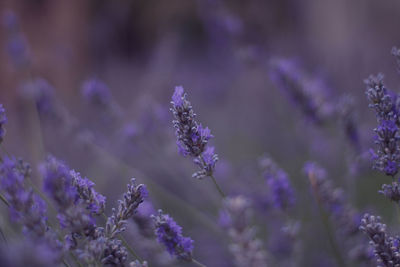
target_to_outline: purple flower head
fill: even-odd
[[[194,112],[190,103],[186,98],[183,87],[175,87],[175,91],[172,97],[172,106],[171,110],[174,116],[173,124],[177,138],[177,144],[179,153],[185,156],[189,155],[193,158],[195,163],[199,166],[200,170],[192,175],[194,178],[201,178],[212,175],[218,158],[214,151],[214,147],[208,147],[208,142],[213,136],[209,128],[203,126],[195,120],[196,115]]]
[[[328,93],[329,89],[322,81],[321,79],[310,77],[298,67],[295,61],[282,59],[276,59],[271,61],[270,66],[270,74],[271,78],[284,93],[293,101],[295,105],[299,107],[307,119],[314,123],[319,124],[323,123],[332,116],[333,110],[333,105],[328,101],[329,97]]]
[[[204,152],[203,152],[199,158],[195,158],[194,161],[200,168],[201,170],[193,174],[192,176],[199,179],[203,178],[207,176],[212,176],[215,168],[216,163],[218,160],[218,155],[214,153],[215,148],[212,146],[207,146],[207,147]]]
[[[18,68],[25,66],[29,63],[29,47],[24,35],[21,33],[17,16],[12,11],[8,10],[3,14],[3,24],[5,29],[7,33],[7,39],[6,46],[7,52],[13,64]]]
[[[226,230],[231,240],[230,250],[234,259],[235,266],[255,266],[266,267],[266,254],[264,250],[262,242],[256,237],[256,231],[250,224],[253,212],[252,213],[251,201],[247,198],[241,195],[239,196],[225,198],[223,204],[223,208],[221,212],[221,220],[222,225]]]
[[[74,204],[76,200],[79,197],[76,189],[73,185],[73,178],[68,167],[65,163],[59,160],[52,156],[48,156],[46,161],[40,166],[40,170],[44,180],[44,190],[56,203],[60,209],[68,207]]]
[[[34,102],[38,111],[41,116],[55,116],[56,111],[54,97],[54,89],[45,79],[41,78],[37,78],[23,85],[21,89],[21,93],[22,97]]]
[[[0,144],[1,144],[4,138],[6,131],[4,125],[6,124],[7,120],[6,113],[4,108],[2,104],[0,104]]]
[[[111,102],[111,94],[109,89],[106,84],[101,81],[97,79],[91,79],[86,81],[85,81],[82,86],[82,94],[85,99],[86,100],[90,103],[104,107],[108,106]]]
[[[278,170],[274,175],[267,175],[267,183],[270,190],[273,203],[275,207],[284,210],[294,205],[295,201],[294,191],[291,185],[286,173],[282,170]]]
[[[390,184],[384,184],[382,185],[382,189],[379,191],[378,192],[386,197],[392,201],[397,202],[395,203],[400,203],[400,186],[399,181],[394,181]]]
[[[398,238],[394,238],[389,235],[386,230],[386,225],[381,223],[381,219],[378,215],[377,217],[369,214],[365,214],[361,221],[359,229],[367,235],[371,239],[370,243],[374,250],[374,254],[376,259],[379,266],[393,266],[400,265],[400,249],[399,245]]]
[[[106,226],[106,236],[112,239],[116,237],[116,235],[124,231],[128,219],[132,217],[137,211],[140,204],[143,203],[144,199],[148,196],[148,192],[146,186],[142,184],[136,185],[135,179],[131,179],[131,183],[127,185],[128,190],[124,195],[122,200],[119,201],[118,208],[113,210],[113,215],[108,218]]]
[[[4,157],[0,165],[0,187],[3,192],[5,197],[10,205],[9,209],[11,218],[15,221],[19,222],[23,225],[25,233],[32,234],[36,237],[43,237],[48,228],[46,222],[47,219],[46,214],[46,206],[43,200],[35,194],[33,193],[32,189],[25,186],[25,178],[30,175],[30,169],[29,165],[20,160],[13,158]]]
[[[154,221],[156,230],[155,231],[157,238],[158,242],[165,246],[170,255],[175,256],[179,259],[182,259],[188,261],[192,261],[193,241],[191,238],[182,236],[182,229],[168,214],[164,214],[161,209],[156,216],[152,216]]]
[[[285,210],[291,207],[295,204],[295,197],[294,190],[286,173],[286,172],[279,168],[277,164],[269,157],[264,157],[261,162],[262,166],[264,169],[264,176],[266,179],[269,190],[269,197],[275,207],[279,209]]]
[[[74,240],[75,236],[79,236],[86,235],[92,231],[95,226],[95,222],[92,216],[93,210],[90,210],[90,205],[87,204],[87,200],[80,197],[80,193],[84,191],[82,187],[76,186],[76,173],[71,171],[67,165],[61,161],[51,156],[49,156],[46,161],[40,166],[40,170],[43,176],[44,182],[44,190],[54,202],[59,213],[57,217],[62,227],[67,228],[70,232],[71,239]],[[83,183],[87,186],[87,182],[81,181]]]
[[[172,97],[172,101],[174,105],[178,107],[182,107],[185,98],[184,94],[184,90],[182,86],[176,86],[175,89],[174,93]]]
[[[72,177],[73,182],[72,183],[75,188],[76,188],[79,198],[84,201],[88,209],[94,214],[99,215],[103,213],[105,209],[106,197],[102,195],[95,191],[93,182],[86,178],[82,178],[79,173],[72,170],[70,173]]]

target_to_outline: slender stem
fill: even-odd
[[[8,242],[4,233],[2,229],[3,228],[0,228],[0,232],[3,239],[6,244],[8,243]]]
[[[143,261],[135,252],[132,248],[127,242],[125,238],[120,234],[119,237],[120,238],[122,242],[131,254],[132,255],[137,259],[140,261]]]
[[[66,267],[70,267],[70,265],[63,259],[62,258],[62,262]]]
[[[309,174],[309,181],[310,179],[312,189],[317,201],[317,204],[320,216],[326,231],[328,235],[329,242],[331,246],[336,260],[339,266],[346,266],[346,265],[339,250],[333,235],[331,229],[330,223],[326,213],[324,211],[322,207],[320,197],[318,191],[315,187],[315,180],[314,173]]]
[[[3,195],[1,193],[0,196],[0,200],[4,203],[6,204],[4,205],[10,206],[10,205]]]
[[[219,193],[222,197],[223,198],[227,197],[226,196],[225,194],[220,187],[217,182],[213,175],[208,176],[211,178],[213,182]]]
[[[200,267],[208,267],[195,259],[192,258],[192,262],[196,265]]]

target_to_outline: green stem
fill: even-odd
[[[0,199],[5,205],[9,207],[10,205],[3,195],[1,193],[0,195]]]
[[[345,267],[346,265],[344,261],[340,251],[337,245],[332,232],[328,216],[327,215],[324,211],[322,207],[318,190],[315,187],[315,178],[313,173],[312,172],[309,176],[309,180],[310,180],[314,195],[315,195],[318,208],[320,216],[328,236],[328,239],[333,251],[333,253],[337,262],[339,266]]]
[[[119,237],[123,243],[124,245],[128,250],[131,254],[132,255],[137,259],[142,262],[143,260],[136,254],[132,248],[127,242],[125,238],[121,235],[119,235]]]
[[[192,259],[192,262],[198,266],[201,267],[208,267],[195,259]]]
[[[220,187],[217,182],[213,175],[208,176],[211,178],[213,182],[219,193],[222,197],[222,198],[226,198],[226,195],[225,194]]]
[[[8,243],[8,242],[4,233],[2,229],[0,227],[0,232],[3,239],[6,244]]]

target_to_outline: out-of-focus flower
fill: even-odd
[[[320,205],[327,211],[330,218],[336,229],[338,240],[340,240],[342,246],[350,248],[346,252],[349,257],[355,257],[351,260],[356,260],[360,262],[369,262],[371,258],[369,251],[366,247],[363,240],[361,240],[358,230],[360,223],[360,214],[351,206],[346,201],[344,191],[340,188],[335,188],[330,180],[326,176],[326,171],[314,162],[307,162],[304,167],[304,171],[309,179],[316,198]],[[358,254],[354,253],[354,248],[357,248]]]
[[[98,105],[102,107],[106,107],[111,104],[112,99],[111,98],[111,94],[109,89],[107,85],[98,79],[94,78],[95,79],[90,79],[84,82],[82,86],[82,94],[86,100],[90,103],[94,105]]]
[[[255,229],[250,224],[252,213],[251,204],[250,200],[242,196],[235,197],[229,197],[224,200],[220,218],[221,225],[226,228],[231,239],[230,250],[234,258],[234,262],[236,266],[240,267],[242,266],[257,267],[267,266],[267,255],[263,248],[262,242],[258,239],[256,237]]]
[[[275,207],[279,209],[285,210],[292,207],[295,203],[295,197],[294,190],[291,184],[288,176],[286,172],[278,167],[278,165],[269,157],[264,157],[260,163],[264,170],[264,174],[263,174],[266,179],[269,191],[269,195],[270,200]]]
[[[294,61],[283,59],[273,59],[270,64],[270,74],[271,78],[278,86],[282,91],[286,93],[293,102],[299,107],[306,118],[312,122],[318,124],[323,124],[332,117],[335,108],[329,100],[328,91],[328,87],[322,81],[322,80],[310,77],[300,69]]]
[[[188,261],[192,261],[193,241],[191,238],[182,236],[182,227],[177,224],[172,217],[167,214],[164,214],[161,209],[156,216],[152,215],[155,225],[155,232],[157,236],[158,242],[164,245],[169,253],[173,256],[175,256],[179,259]]]
[[[30,174],[30,169],[29,165],[20,160],[14,158],[4,157],[0,165],[0,179],[1,191],[3,191],[6,199],[10,205],[10,214],[12,219],[20,222],[24,227],[25,233],[30,235],[37,239],[37,238],[44,237],[48,230],[47,221],[47,214],[46,205],[40,197],[33,193],[32,189],[25,186],[26,179]]]
[[[10,10],[6,10],[3,14],[3,22],[4,28],[7,33],[7,41],[6,46],[7,52],[12,62],[17,69],[27,66],[30,62],[30,56],[28,43],[26,40],[25,36],[21,33],[18,19],[15,13]]]

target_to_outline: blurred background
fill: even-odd
[[[180,84],[184,87],[200,122],[209,127],[215,137],[212,142],[220,159],[216,168],[216,178],[228,194],[261,195],[265,184],[258,162],[264,154],[270,155],[289,175],[298,195],[298,203],[292,216],[302,221],[304,253],[298,260],[298,266],[336,266],[326,238],[314,241],[315,231],[323,237],[325,233],[318,219],[314,198],[310,195],[309,182],[301,171],[305,161],[315,160],[326,168],[335,185],[343,187],[350,202],[360,210],[376,210],[389,222],[394,219],[394,207],[376,192],[389,179],[370,169],[370,162],[364,159],[366,150],[373,146],[373,129],[376,123],[373,112],[369,110],[363,80],[371,74],[384,73],[386,85],[396,91],[399,80],[396,62],[390,53],[393,46],[399,45],[400,1],[347,0],[283,0],[267,1],[179,0],[159,1],[153,0],[81,1],[59,0],[1,0],[0,9],[3,18],[0,30],[0,101],[6,108],[8,120],[4,146],[9,153],[23,157],[35,167],[50,153],[66,161],[69,165],[94,181],[99,191],[107,196],[109,211],[124,190],[131,176],[148,185],[154,206],[172,214],[184,229],[184,233],[194,238],[196,256],[209,266],[231,266],[226,238],[216,222],[221,200],[209,180],[198,181],[190,177],[196,168],[191,161],[180,156],[177,152],[169,107],[174,87]],[[342,130],[340,122],[335,120],[321,126],[310,122],[271,78],[271,61],[278,58],[293,59],[307,76],[320,78],[328,89],[327,101],[351,95],[353,105],[352,114],[360,136],[360,147],[354,150]],[[94,79],[102,81],[109,91],[106,109],[88,101],[83,94],[85,82]],[[272,227],[266,221],[269,209],[261,205],[258,228],[262,240],[268,240]],[[38,95],[36,87],[40,87],[43,93]],[[216,242],[209,241],[220,235]]]

